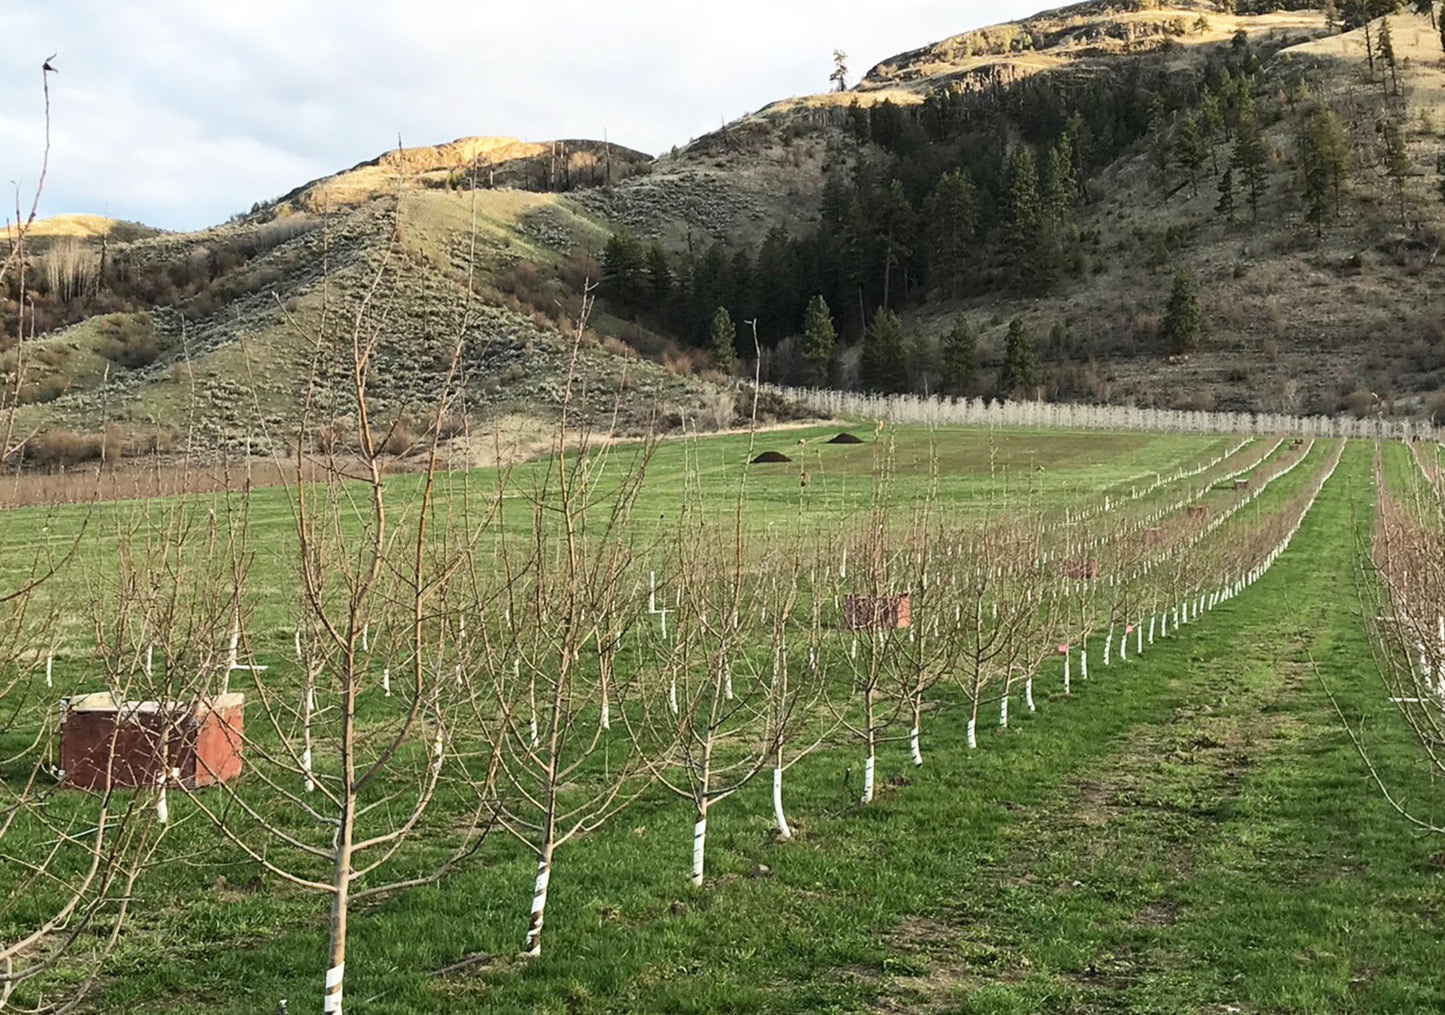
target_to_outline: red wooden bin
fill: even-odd
[[[858,594],[848,594],[844,601],[844,627],[849,630],[903,628],[909,627],[911,622],[909,591],[889,595],[873,596]]]
[[[98,791],[109,787],[157,786],[163,784],[197,787],[234,778],[241,773],[244,694],[232,693],[190,702],[117,701],[107,692],[76,697],[67,703],[61,725],[60,758],[64,786]]]

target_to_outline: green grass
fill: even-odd
[[[691,817],[682,802],[649,794],[599,832],[559,851],[542,960],[517,962],[534,863],[498,832],[458,875],[353,913],[347,983],[348,1010],[366,1012],[469,1010],[588,1012],[928,1010],[946,1012],[1025,1012],[1424,1011],[1441,1005],[1445,977],[1431,961],[1442,889],[1431,840],[1414,837],[1376,794],[1307,663],[1312,655],[1351,715],[1366,713],[1377,763],[1406,784],[1428,789],[1390,720],[1352,594],[1356,528],[1369,523],[1369,447],[1353,446],[1287,553],[1263,581],[1127,665],[1098,666],[1063,699],[1055,660],[1039,672],[1035,716],[1017,707],[1008,732],[962,748],[963,710],[945,688],[924,730],[925,768],[914,769],[902,740],[882,746],[878,802],[858,807],[859,752],[847,741],[804,760],[789,773],[787,795],[797,841],[773,842],[766,777],[711,812],[707,887],[695,892],[686,883]],[[268,1012],[282,995],[303,1011],[318,999],[326,933],[325,899],[279,885],[217,844],[215,835],[178,800],[173,860],[142,881],[131,924],[90,1010]],[[941,502],[954,511],[1023,500],[1049,512],[1211,456],[1233,442],[1204,438],[912,430],[899,432],[888,493],[901,506],[925,496],[936,457]],[[802,449],[812,482],[799,488],[795,464],[748,472],[749,525],[807,531],[867,510],[878,460],[873,445],[816,449],[822,429],[768,435],[756,448]],[[659,447],[638,516],[643,546],[666,531],[689,473],[723,514],[749,449],[746,436]],[[283,498],[263,490],[251,500],[262,643],[278,652],[290,641],[282,544],[289,522]],[[79,515],[70,509],[11,513],[7,553],[67,529]],[[81,559],[101,576],[116,524],[133,507],[95,508]],[[1305,484],[1323,449],[1240,516],[1264,514]],[[546,462],[514,471],[518,490],[537,486]],[[496,957],[438,977],[432,973],[479,952]]]

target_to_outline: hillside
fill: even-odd
[[[961,33],[878,63],[849,90],[782,99],[655,159],[611,143],[477,137],[393,152],[305,185],[222,226],[183,236],[72,221],[42,224],[31,237],[26,342],[2,361],[20,395],[22,428],[94,433],[114,423],[140,448],[189,441],[239,451],[294,424],[319,341],[344,347],[360,300],[385,324],[369,392],[385,416],[418,416],[438,391],[451,342],[462,333],[465,416],[481,429],[489,417],[542,419],[557,411],[584,286],[602,281],[583,347],[589,407],[630,430],[736,421],[706,348],[717,307],[727,308],[746,361],[756,320],[765,380],[1217,409],[1431,413],[1445,408],[1445,335],[1440,326],[1437,256],[1445,231],[1436,165],[1445,113],[1440,33],[1428,15],[1402,12],[1342,27],[1314,9],[1232,14],[1184,0],[1161,5],[1090,2]],[[830,308],[838,345],[811,359],[802,336],[805,305],[817,296]],[[1196,291],[1200,329],[1181,337],[1164,312],[1181,273]],[[1325,185],[1308,158],[1310,131],[1321,125],[1338,145]],[[1009,333],[1037,363],[1023,371],[1006,353]],[[14,278],[4,343],[15,342]],[[1254,162],[1239,162],[1243,136],[1255,139]],[[1394,66],[1380,47],[1387,24]]]
[[[962,314],[977,334],[980,368],[958,390],[978,395],[996,391],[1009,321],[1019,317],[1043,361],[1039,390],[1048,397],[1162,406],[1307,412],[1431,412],[1440,406],[1445,354],[1433,300],[1442,220],[1435,165],[1444,115],[1440,34],[1427,16],[1407,12],[1389,15],[1397,71],[1368,66],[1364,25],[1344,32],[1310,9],[1235,16],[1187,1],[1147,10],[1093,2],[962,34],[885,61],[850,91],[779,101],[662,159],[649,176],[607,194],[609,215],[643,235],[675,243],[679,202],[668,192],[715,194],[706,215],[690,215],[687,225],[750,251],[758,268],[770,255],[758,240],[774,225],[789,230],[808,285],[825,294],[846,339],[857,343],[886,286],[890,178],[899,182],[914,227],[894,268],[925,277],[889,303],[903,318],[902,351],[923,364],[900,383],[915,390],[949,390],[938,369],[943,339]],[[1042,188],[1052,121],[1084,113],[1094,101],[1122,109],[1113,151],[1091,165],[1077,165],[1079,197],[1056,227],[1056,276],[1043,285],[1009,284],[1008,159],[1022,146],[1034,151]],[[1219,180],[1234,154],[1231,122],[1208,142],[1195,186],[1186,188],[1175,150],[1183,114],[1200,117],[1200,94],[1219,94],[1231,67],[1236,83],[1246,72],[1263,148],[1257,221],[1238,195],[1232,222],[1217,210]],[[961,166],[974,175],[977,228],[964,245],[994,250],[964,258],[959,284],[941,287],[931,276],[928,198],[942,171]],[[1309,213],[1299,140],[1311,115],[1327,108],[1342,126],[1347,149],[1338,205],[1326,209],[1317,232]],[[1195,282],[1204,327],[1188,349],[1170,349],[1159,331],[1174,275],[1183,268]],[[832,228],[818,229],[828,180],[840,183],[845,207]],[[832,383],[860,384],[856,344],[833,364]],[[795,349],[780,343],[778,380],[804,380]],[[1387,165],[1385,124],[1399,136],[1397,165]],[[866,248],[846,264],[824,252],[851,246]],[[1152,96],[1163,97],[1162,124],[1147,123]],[[801,303],[796,298],[783,337],[800,327]],[[1374,50],[1384,18],[1369,23]],[[752,317],[761,298],[733,317]],[[936,124],[950,114],[962,127]]]

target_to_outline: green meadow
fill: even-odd
[[[1378,677],[1356,586],[1372,522],[1371,446],[1349,446],[1286,551],[1261,580],[1123,660],[1094,658],[1065,695],[1057,655],[1032,667],[1037,711],[1025,710],[1018,686],[1006,729],[985,709],[976,750],[964,744],[967,701],[950,678],[930,686],[921,768],[909,758],[906,723],[893,719],[879,734],[876,799],[860,804],[861,745],[839,729],[787,772],[789,841],[775,835],[768,768],[711,810],[705,884],[688,882],[693,815],[687,801],[642,784],[632,803],[557,853],[541,957],[519,958],[537,861],[499,826],[440,880],[353,905],[346,965],[347,1011],[664,1012],[1425,1012],[1445,1007],[1445,971],[1434,961],[1445,888],[1445,842],[1409,828],[1375,788],[1326,691],[1332,692],[1384,777],[1412,798],[1427,798],[1433,786]],[[860,444],[827,444],[835,426],[588,448],[580,471],[547,457],[508,469],[440,473],[433,510],[438,534],[471,533],[468,554],[483,573],[539,523],[556,535],[559,482],[583,483],[591,494],[577,516],[599,531],[616,516],[632,576],[655,570],[665,589],[690,531],[746,532],[759,557],[806,545],[810,566],[828,568],[880,512],[902,536],[921,511],[961,526],[1028,517],[1037,529],[1110,506],[1095,532],[1172,509],[1192,483],[1215,512],[1228,503],[1230,462],[1178,479],[1233,451],[1233,463],[1281,462],[1289,443],[1215,436],[859,426]],[[302,687],[292,646],[298,609],[296,488],[261,488],[228,494],[8,511],[0,540],[10,582],[51,561],[58,571],[35,592],[13,721],[0,727],[0,759],[23,755],[57,696],[107,688],[117,670],[114,647],[132,638],[123,666],[139,665],[145,626],[115,635],[130,576],[185,583],[224,631],[226,560],[241,572],[247,657],[270,668],[257,679],[283,697]],[[328,928],[328,897],[275,878],[221,835],[197,805],[225,800],[214,790],[169,795],[169,824],[131,894],[121,936],[80,1011],[241,1013],[320,1010]],[[444,859],[476,800],[446,780],[392,867],[398,876],[419,875]],[[1334,451],[1323,443],[1201,544],[1199,554],[1219,554],[1309,486]],[[36,821],[0,838],[0,854],[22,858],[83,830],[89,794],[46,788]],[[849,710],[849,638],[828,614],[809,630],[802,606],[793,654],[815,647],[838,708]],[[424,478],[400,473],[384,482],[399,543],[414,535]],[[310,488],[312,502],[338,506],[336,533],[363,535],[364,484]],[[631,712],[599,754],[578,778],[605,778],[626,748]],[[382,697],[373,672],[357,703],[361,719],[381,723],[399,699]],[[39,896],[0,910],[0,941],[44,911]],[[1386,448],[1387,479],[1415,484],[1406,448]],[[265,731],[252,693],[246,722],[263,751],[292,731]],[[641,665],[653,620],[643,616],[621,661]],[[56,996],[80,970],[64,965],[44,985]],[[0,770],[12,788],[34,765],[23,758]],[[40,657],[54,650],[54,688],[44,688]],[[241,791],[256,800],[269,790],[248,772]],[[748,465],[762,451],[783,452],[792,462]],[[626,512],[613,513],[630,479],[638,481]],[[826,598],[815,574],[804,602]]]

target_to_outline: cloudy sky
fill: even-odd
[[[729,0],[513,0],[507,4],[428,0],[231,0],[219,3],[177,0],[3,0],[0,4],[0,181],[9,181],[4,218],[13,220],[17,185],[26,210],[39,172],[43,135],[42,60],[54,50],[60,74],[51,76],[52,152],[40,213],[88,211],[175,229],[202,228],[310,180],[372,157],[398,142],[419,146],[482,133],[529,138],[601,137],[655,154],[778,98],[825,90],[834,47],[847,51],[853,78],[892,55],[974,27],[1023,16],[1045,5],[1037,0]]]

